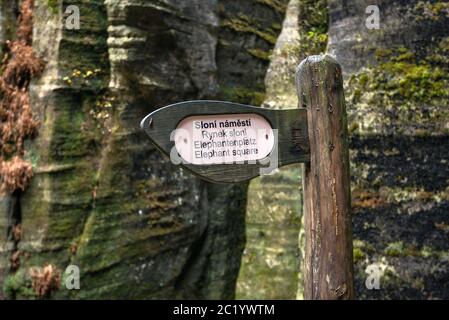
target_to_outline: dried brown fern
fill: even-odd
[[[3,71],[0,77],[0,192],[12,193],[17,190],[25,191],[33,175],[31,164],[24,160],[24,141],[29,138],[33,138],[37,133],[39,123],[34,119],[28,92],[31,79],[38,76],[42,73],[44,66],[43,62],[37,57],[33,50],[32,45],[33,10],[34,0],[23,0],[21,7],[15,41],[7,42],[9,52],[4,60]]]
[[[32,287],[37,295],[40,299],[44,299],[49,297],[53,291],[55,291],[59,289],[61,278],[61,273],[55,266],[51,265],[47,265],[43,268],[31,268],[30,272],[32,283]]]

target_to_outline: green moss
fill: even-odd
[[[353,242],[353,254],[354,262],[358,262],[364,260],[370,252],[371,253],[376,252],[373,246],[368,243],[358,239],[354,239]]]
[[[391,49],[383,48],[377,48],[375,51],[375,55],[377,60],[381,60],[386,59],[392,55],[393,51]]]
[[[395,257],[399,256],[403,256],[406,255],[406,251],[407,252],[403,242],[401,241],[397,242],[393,242],[388,244],[384,251],[386,255]]]
[[[408,287],[409,285],[410,284],[406,283],[406,280],[401,277],[394,269],[387,268],[382,275],[380,279],[381,288],[385,290],[387,288],[393,288]]]
[[[410,54],[403,54],[396,60],[389,61],[381,64],[377,69],[371,71],[371,76],[366,73],[362,75],[359,82],[360,86],[370,90],[376,90],[392,100],[404,102],[403,107],[408,107],[412,104],[419,103],[430,103],[436,98],[449,98],[448,87],[448,78],[446,72],[439,67],[434,67],[425,63],[416,64],[404,61],[405,57],[409,60]]]
[[[61,67],[64,81],[71,80],[74,86],[78,84],[79,86],[100,87],[106,87],[109,80],[108,74],[101,70],[109,70],[109,67],[107,57],[104,53],[107,49],[106,40],[107,35],[105,33],[91,41],[80,41],[77,39],[67,39],[68,37],[61,40],[60,53],[62,62],[61,63]]]
[[[274,225],[266,224],[255,224],[247,222],[247,236],[248,240],[245,252],[242,258],[242,266],[240,270],[237,286],[236,299],[295,299],[297,288],[297,262],[295,256],[297,249],[297,229],[287,225],[277,229]],[[254,279],[266,279],[263,281],[254,281]]]
[[[441,39],[433,52],[429,53],[427,57],[426,56],[426,61],[431,64],[443,66],[445,65],[449,65],[449,37],[448,37]]]
[[[255,90],[255,89],[240,87],[224,87],[222,91],[224,99],[227,100],[242,103],[251,104],[257,106],[261,106],[265,99],[265,92]]]
[[[268,52],[261,49],[255,48],[251,49],[247,49],[248,53],[255,57],[265,61],[270,61],[271,52]]]
[[[349,125],[348,130],[350,134],[351,134],[356,132],[359,127],[359,124],[357,122],[353,122]]]
[[[107,40],[108,36],[107,29],[107,18],[106,8],[102,1],[93,0],[84,3],[79,6],[81,23],[82,27],[80,30],[72,30],[64,29],[59,49],[60,65],[63,76],[71,77],[74,70],[80,70],[84,72],[97,70],[109,70],[109,61],[107,53],[108,51]],[[84,80],[91,86],[98,86],[107,87],[109,81],[107,72],[100,72],[94,76]]]
[[[3,292],[8,299],[30,299],[37,298],[36,292],[32,289],[31,280],[27,273],[24,269],[19,269],[16,273],[8,275],[4,281],[3,286]]]
[[[393,61],[399,62],[406,61],[413,61],[414,57],[415,57],[414,53],[410,52],[406,52],[402,53],[396,57],[393,58]]]
[[[269,7],[273,9],[279,13],[284,14],[286,10],[287,6],[287,4],[285,1],[279,0],[254,0],[255,2]]]
[[[358,74],[351,77],[347,83],[348,101],[353,104],[348,110],[354,110],[361,116],[356,121],[365,132],[384,130],[398,132],[402,130],[416,134],[420,132],[437,132],[442,129],[449,118],[448,108],[442,108],[449,98],[449,58],[445,48],[446,40],[442,39],[432,54],[425,58],[418,58],[416,53],[406,48],[401,47],[393,49],[376,49],[375,54],[378,65],[364,69]]]
[[[414,8],[414,15],[418,21],[421,20],[431,20],[435,21],[440,19],[444,19],[446,17],[449,10],[449,3],[445,2],[429,2],[419,1]]]
[[[282,30],[282,25],[278,23],[273,23],[271,27],[273,30],[280,31]]]
[[[390,97],[408,102],[423,103],[430,103],[434,98],[449,97],[447,88],[448,83],[443,70],[438,67],[433,67],[424,63],[418,65],[402,61],[394,61],[381,64],[380,68],[385,72],[390,81],[386,82],[380,81],[371,85],[374,90],[381,90],[385,89],[389,91]]]
[[[405,48],[399,48],[394,51],[390,50],[391,54],[387,57],[378,55],[379,66],[373,69],[370,77],[365,73],[362,77],[370,79],[369,83],[365,80],[359,84],[365,88],[368,83],[371,89],[389,89],[389,93],[390,97],[395,98],[399,97],[403,100],[414,103],[418,102],[429,103],[435,98],[447,98],[449,95],[447,88],[449,78],[446,61],[442,64],[435,63],[431,63],[425,60],[417,60],[414,53]],[[444,48],[444,41],[440,42]]]
[[[366,256],[366,254],[359,248],[353,248],[353,256],[354,262],[358,262],[364,260]]]
[[[448,253],[445,251],[439,251],[427,246],[423,246],[422,248],[418,248],[414,246],[405,244],[401,241],[393,242],[388,244],[384,251],[385,254],[392,257],[402,257],[409,256],[425,258],[433,257],[441,259],[447,257]]]
[[[57,14],[58,12],[58,10],[59,0],[47,0],[47,6],[50,10],[52,14]]]
[[[247,16],[243,15],[239,15],[237,18],[233,18],[225,20],[222,24],[223,27],[230,29],[234,31],[239,32],[254,34],[261,38],[270,44],[274,45],[276,43],[277,35],[275,31],[270,29],[266,30],[262,29],[257,23],[253,21]]]
[[[71,106],[68,105],[66,110],[61,110],[56,118],[54,125],[55,135],[54,139],[51,142],[50,148],[53,159],[70,159],[74,157],[82,157],[86,154],[90,139],[89,134],[82,129],[85,122],[85,117],[83,113],[79,111],[77,113],[70,110]]]
[[[326,0],[303,0],[299,2],[299,10],[300,14],[299,19],[300,23],[301,41],[300,45],[302,54],[305,56],[320,54],[326,51],[328,37],[327,33],[328,27],[328,6]]]
[[[314,55],[319,54],[325,52],[328,38],[327,31],[323,31],[318,29],[312,29],[306,33],[304,39],[300,44],[301,51],[306,55]]]

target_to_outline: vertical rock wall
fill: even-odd
[[[356,263],[356,294],[357,298],[414,299],[447,299],[448,261],[449,189],[448,150],[449,46],[449,4],[445,1],[343,1],[331,0],[330,6],[329,52],[342,64],[345,76],[346,94],[351,135],[351,163],[354,221],[354,256]],[[369,15],[364,10],[371,4],[379,5],[380,12],[380,29],[369,30],[364,23]],[[375,271],[380,277],[380,290],[368,290],[365,284],[369,272]]]
[[[28,143],[27,157],[33,163],[35,176],[30,187],[21,199],[22,219],[22,238],[18,245],[20,267],[17,272],[9,272],[9,242],[2,242],[0,264],[0,283],[6,298],[35,298],[36,294],[32,271],[43,273],[46,265],[54,266],[53,275],[62,274],[62,288],[48,295],[58,298],[201,298],[228,299],[234,297],[236,280],[245,243],[246,184],[224,186],[205,183],[174,166],[153,147],[138,126],[142,117],[160,106],[184,100],[225,98],[237,102],[258,104],[264,94],[263,80],[268,64],[267,57],[257,53],[269,51],[274,44],[285,9],[279,1],[183,1],[175,0],[153,1],[124,0],[92,1],[57,1],[37,0],[35,5],[34,48],[47,62],[45,73],[31,88],[33,108],[41,124],[38,138]],[[81,273],[81,290],[66,291],[64,269],[71,264],[78,266]],[[71,30],[65,26],[66,9],[70,4],[80,8],[80,30]],[[5,209],[2,208],[2,230],[7,226]]]

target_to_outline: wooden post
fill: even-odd
[[[327,56],[311,56],[302,61],[297,70],[296,79],[300,106],[307,108],[307,117],[310,148],[310,162],[304,164],[304,173],[303,177],[304,191],[305,233],[306,243],[304,288],[305,299],[354,299],[351,210],[349,160],[347,137],[347,121],[341,67],[334,59]]]

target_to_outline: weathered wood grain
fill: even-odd
[[[282,110],[273,110],[227,102],[202,100],[178,103],[159,109],[145,117],[142,121],[141,126],[146,132],[154,144],[168,157],[175,143],[170,139],[172,132],[184,118],[196,115],[245,114],[251,113],[260,115],[268,121],[273,129],[278,129],[278,141],[273,152],[278,152],[278,163],[275,167],[281,167],[289,164],[309,161],[309,150],[307,134],[307,121],[306,110],[302,109]],[[186,168],[208,181],[220,183],[231,183],[249,180],[260,175],[260,169],[269,167],[269,156],[254,163],[205,165],[181,164]]]
[[[347,139],[347,122],[341,68],[335,60],[328,56],[312,56],[302,61],[297,70],[296,79],[300,106],[307,108],[307,114],[310,150],[310,162],[304,165],[304,199],[306,244],[305,265],[305,299],[354,299],[350,187],[349,162]]]

